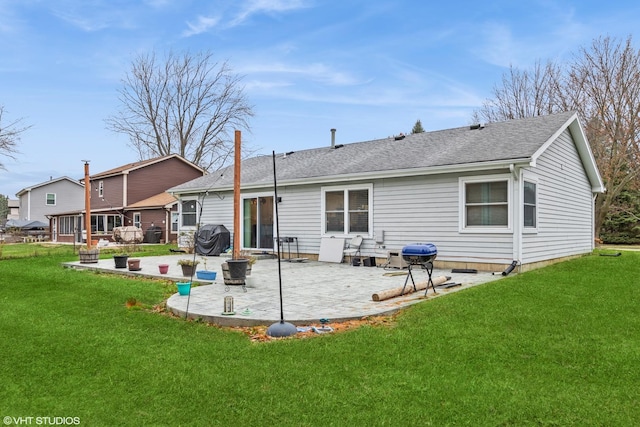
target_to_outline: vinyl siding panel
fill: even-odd
[[[570,133],[567,129],[538,159],[535,170],[531,171],[539,179],[537,187],[538,230],[537,234],[523,234],[523,264],[591,252],[593,245],[593,204],[591,188]]]
[[[36,220],[48,223],[47,215],[53,215],[59,212],[64,212],[76,209],[82,209],[84,206],[84,190],[82,186],[73,183],[67,180],[60,180],[33,189],[20,197],[20,219]],[[46,205],[46,193],[53,193],[57,196],[55,205]]]
[[[447,261],[474,260],[489,262],[506,262],[511,259],[512,233],[459,233],[459,175],[447,175],[391,179],[375,181],[374,186],[374,231],[384,230],[384,249],[372,241],[368,242],[365,248],[385,254],[389,250],[400,250],[407,244],[419,242],[432,242],[438,247],[438,260]]]

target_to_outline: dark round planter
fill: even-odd
[[[229,268],[229,274],[231,279],[243,280],[246,278],[247,268],[249,260],[247,259],[232,259],[227,261]]]
[[[127,265],[128,255],[114,255],[115,268],[127,268]]]

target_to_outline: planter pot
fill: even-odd
[[[86,264],[87,263],[98,263],[99,249],[95,248],[97,249],[80,249],[79,252],[80,263]]]
[[[217,274],[215,271],[199,270],[200,271],[196,271],[197,278],[203,280],[207,280],[212,281],[216,279]]]
[[[195,266],[187,265],[181,265],[183,276],[188,277],[192,277],[195,270]]]
[[[249,260],[245,259],[232,259],[227,261],[229,268],[229,274],[231,279],[240,279],[244,280],[246,277]]]
[[[245,285],[245,278],[237,279],[239,278],[232,278],[230,273],[229,266],[226,261],[225,262],[221,264],[221,267],[223,275],[224,284],[227,285]]]
[[[114,255],[115,268],[127,268],[127,265],[128,255]]]
[[[127,262],[129,271],[137,271],[141,270],[140,265],[140,259],[129,259]]]
[[[169,265],[167,264],[159,264],[158,266],[160,274],[167,274],[169,269]]]
[[[177,282],[176,284],[178,291],[179,295],[188,295],[190,294],[191,282]]]

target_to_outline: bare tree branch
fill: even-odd
[[[15,159],[15,155],[19,153],[17,146],[22,133],[32,126],[28,126],[22,125],[22,119],[17,119],[3,124],[3,117],[6,112],[4,106],[0,105],[0,155],[10,158]],[[0,162],[0,169],[5,169],[4,165]]]
[[[227,62],[215,62],[211,52],[194,54],[184,53],[179,55],[169,52],[161,62],[152,54],[139,56],[133,61],[131,70],[123,80],[123,87],[118,91],[122,109],[118,114],[107,119],[107,127],[116,132],[127,134],[131,145],[143,159],[177,153],[205,169],[216,169],[225,165],[233,150],[234,130],[250,130],[249,119],[255,114],[246,99],[241,83],[242,77],[233,73]]]
[[[550,62],[543,67],[537,62],[531,71],[523,71],[512,68],[503,77],[501,86],[494,87],[493,94],[494,98],[486,101],[481,109],[473,114],[474,120],[491,122],[575,110],[579,112],[585,126],[585,131],[607,191],[596,198],[595,230],[597,237],[607,214],[612,208],[617,196],[625,189],[637,184],[640,177],[640,148],[638,143],[640,127],[640,53],[633,49],[630,36],[624,43],[608,37],[595,39],[589,48],[582,48],[570,63],[564,68]]]

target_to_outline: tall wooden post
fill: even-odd
[[[91,190],[89,174],[89,160],[85,160],[84,168],[85,200],[85,221],[86,239],[86,243],[87,249],[91,249],[91,223],[90,200],[90,190]]]
[[[237,130],[236,129],[235,134],[234,172],[234,202],[233,245],[233,259],[238,259],[240,255],[240,198],[241,165],[241,131]]]

